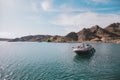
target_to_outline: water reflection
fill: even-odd
[[[92,54],[80,55],[75,55],[73,60],[78,63],[79,62],[86,61],[90,61],[94,54],[93,52]]]

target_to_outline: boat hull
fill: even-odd
[[[92,48],[88,50],[75,50],[74,52],[78,55],[86,55],[95,53],[95,49],[93,48]]]

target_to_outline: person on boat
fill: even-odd
[[[76,47],[79,48],[81,48],[81,46]]]
[[[89,46],[89,44],[85,45],[88,46]]]
[[[89,44],[85,45],[90,48],[93,46]]]
[[[83,48],[85,48],[85,44],[83,42],[82,46],[83,44]]]

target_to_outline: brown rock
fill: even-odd
[[[65,41],[77,41],[78,40],[78,36],[77,33],[73,32],[72,32],[68,34],[64,37]]]
[[[112,33],[116,34],[120,36],[120,23],[115,23],[111,24],[104,29]]]

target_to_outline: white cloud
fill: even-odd
[[[43,11],[56,12],[87,12],[91,10],[96,10],[94,11],[101,10],[106,10],[111,8],[101,8],[97,9],[83,8],[73,8],[73,7],[68,4],[70,3],[65,3],[57,6],[56,8],[53,3],[55,1],[53,0],[40,0],[40,4],[32,3],[32,6],[33,10],[37,10],[37,6],[40,5],[40,7],[38,7],[38,10],[42,9]],[[91,2],[95,5],[97,3],[105,3],[109,1],[110,0],[86,0],[86,2],[91,3]]]
[[[32,21],[32,23],[38,24],[41,25],[39,24],[44,24],[44,20],[42,19],[41,15],[37,16],[38,15],[32,15],[34,16],[30,16],[26,17],[26,19]]]
[[[53,4],[53,1],[55,0],[44,0],[40,2],[40,7],[41,5],[42,10],[46,11],[55,12],[83,12],[88,11],[90,10],[86,8],[82,9],[84,8],[74,8],[68,5],[69,4],[65,4],[59,5],[59,6],[55,8]]]
[[[40,2],[41,6],[44,11],[48,11],[52,9],[52,0],[42,0],[44,1]]]
[[[58,8],[59,12],[85,12],[90,10],[87,8],[74,8],[71,6],[67,4],[61,4],[63,5],[59,6],[59,10]]]
[[[15,6],[17,1],[15,0],[0,0],[1,7],[4,9],[9,9]]]
[[[37,5],[36,3],[32,3],[32,10],[36,12],[37,10],[38,12]]]
[[[42,9],[42,10],[46,11],[55,12],[77,12],[75,11],[84,12],[89,10],[86,8],[82,9],[84,8],[74,8],[68,5],[69,4],[64,4],[57,6],[59,7],[54,7],[53,2],[55,0],[42,0],[40,3],[40,5]]]
[[[65,14],[62,14],[57,17],[56,18],[56,19],[51,22],[52,24],[60,26],[63,26],[68,32],[73,31],[78,31],[84,28],[88,28],[95,25],[98,25],[102,27],[105,27],[110,24],[115,22],[119,22],[120,20],[120,15],[114,14],[101,14],[90,12],[85,12],[87,13],[73,14],[67,14],[69,13]]]
[[[65,3],[56,7],[53,5],[54,0],[42,0],[41,2],[40,0],[40,5],[42,10],[52,12],[86,12],[94,10],[95,11],[97,11],[108,10],[112,8],[98,8],[94,9],[86,8],[80,8],[82,7],[78,8],[74,8],[71,6],[67,4],[69,3]],[[106,3],[110,1],[111,0],[86,0],[86,2],[91,3],[94,5],[98,3]],[[35,5],[33,6],[34,8],[35,6]],[[36,6],[37,6],[38,5],[36,5]]]
[[[13,38],[13,34],[8,32],[0,32],[0,38],[11,38],[11,35]]]

